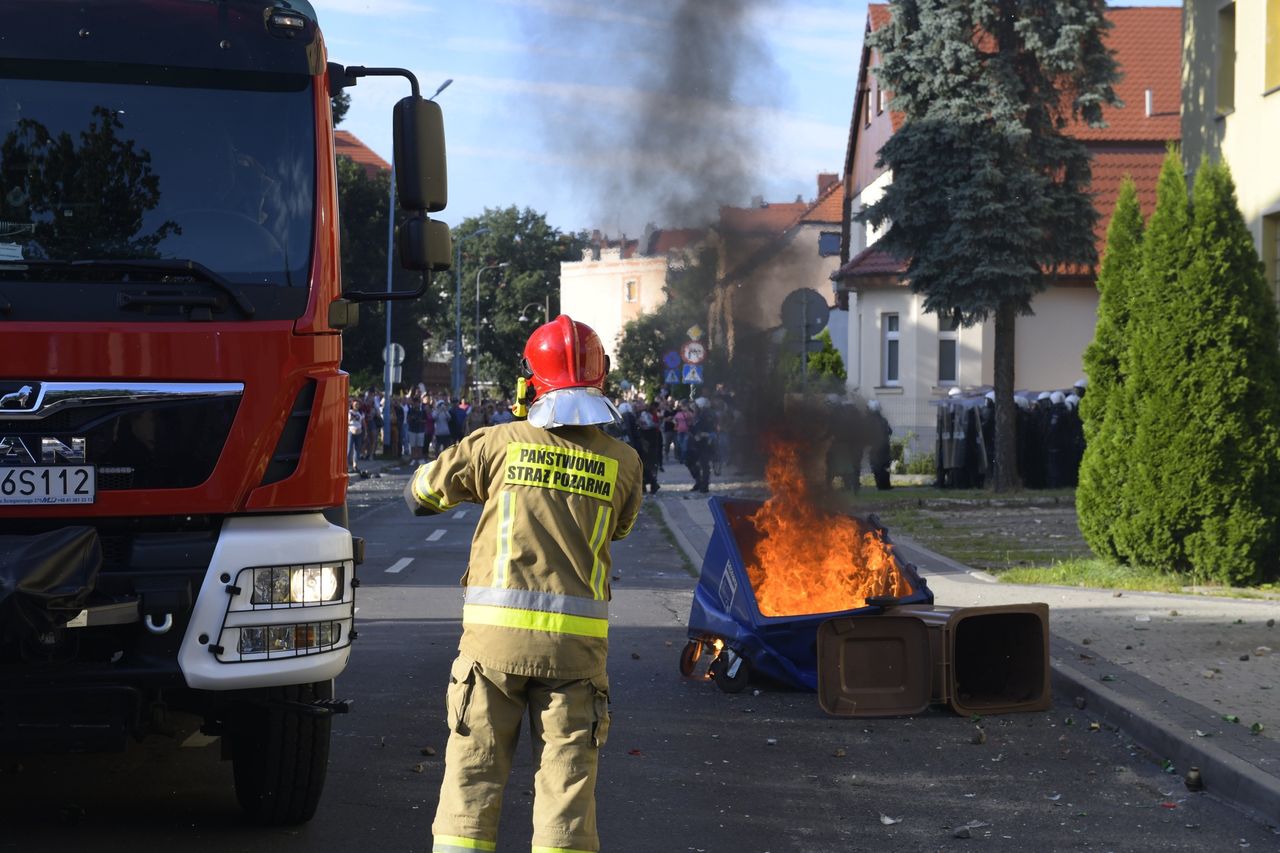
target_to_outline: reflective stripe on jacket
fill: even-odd
[[[460,652],[491,668],[510,673],[546,678],[581,679],[605,672],[611,561],[609,542],[626,536],[634,525],[641,502],[641,466],[635,451],[595,427],[560,427],[550,431],[519,421],[477,430],[415,473],[405,494],[421,514],[445,512],[465,501],[483,504],[463,582],[466,587]]]

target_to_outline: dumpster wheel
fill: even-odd
[[[739,693],[746,687],[750,676],[750,668],[746,659],[727,649],[709,665],[709,672],[714,681],[721,690],[727,693]]]
[[[702,653],[702,644],[698,641],[690,640],[682,650],[680,657],[679,668],[682,676],[687,677],[692,676],[701,657]]]

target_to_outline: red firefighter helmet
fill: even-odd
[[[531,383],[539,396],[558,389],[591,387],[602,390],[609,367],[609,361],[597,334],[587,325],[562,314],[554,320],[541,326],[532,333],[525,347],[524,354],[525,367],[531,378]]]

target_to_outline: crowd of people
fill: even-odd
[[[415,461],[434,459],[443,450],[476,429],[513,420],[511,400],[484,399],[477,404],[468,401],[465,397],[451,398],[448,394],[428,392],[423,386],[393,391],[389,408],[381,390],[371,389],[350,395],[346,467],[351,471],[358,470],[360,461],[384,455]],[[384,436],[388,408],[391,419],[389,445]]]
[[[609,434],[634,448],[642,461],[644,493],[655,494],[661,487],[657,474],[669,463],[685,466],[694,480],[693,491],[709,493],[712,476],[720,476],[727,465],[745,466],[747,460],[740,458],[750,440],[744,431],[743,416],[730,392],[719,390],[710,397],[682,398],[664,394],[650,401],[640,397],[614,397],[612,401],[621,416],[620,422],[603,427]],[[434,459],[445,449],[477,429],[514,420],[512,400],[483,398],[478,403],[420,386],[394,390],[388,407],[381,389],[367,389],[350,395],[346,466],[352,472],[358,471],[361,462],[380,457],[420,462]],[[891,430],[876,401],[864,404],[829,394],[822,417],[830,440],[826,457],[827,483],[832,486],[837,477],[846,490],[857,490],[865,457],[879,489],[889,488]],[[385,419],[389,410],[391,420],[388,445]]]
[[[632,401],[619,399],[616,404],[623,421],[605,430],[634,448],[642,461],[644,491],[651,494],[660,490],[657,473],[665,469],[665,463],[672,460],[686,466],[694,480],[694,491],[709,492],[711,475],[720,475],[725,464],[732,463],[736,444],[733,437],[740,431],[740,415],[729,394],[717,394],[713,398],[701,397],[677,400],[667,394],[647,403],[643,399]]]

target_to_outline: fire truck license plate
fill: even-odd
[[[24,466],[0,468],[0,505],[87,504],[94,502],[96,489],[95,469],[91,466]]]

